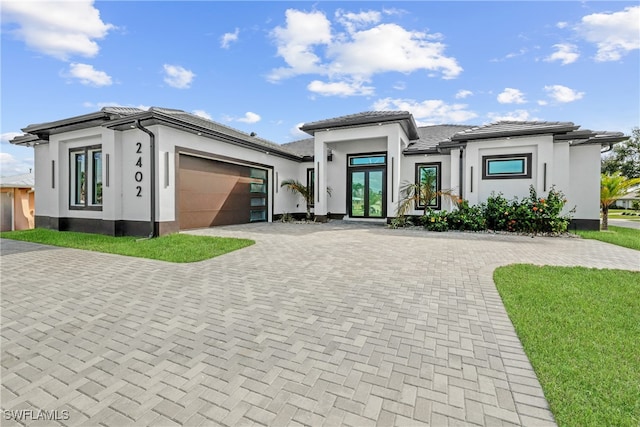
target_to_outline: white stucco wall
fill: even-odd
[[[269,196],[268,215],[269,220],[273,214],[280,214],[288,212],[304,212],[306,208],[301,201],[297,199],[295,195],[279,187],[280,183],[286,179],[296,179],[302,182],[306,182],[306,168],[301,167],[301,163],[272,154],[267,147],[262,151],[257,151],[195,134],[164,126],[149,127],[156,135],[158,155],[157,180],[158,197],[157,201],[159,221],[175,221],[175,198],[176,194],[175,181],[175,169],[176,147],[184,148],[201,152],[203,157],[208,153],[214,156],[222,156],[238,160],[233,162],[240,164],[250,162],[273,167],[273,169],[264,168],[268,171],[268,192]],[[168,153],[169,168],[168,185],[165,186],[165,153]],[[137,132],[134,138],[140,138],[148,143],[148,136],[139,130],[131,130]],[[127,130],[124,134],[131,134]],[[131,154],[125,154],[124,158]],[[127,176],[126,170],[123,176]],[[273,199],[273,211],[271,205]]]
[[[569,191],[564,191],[568,199],[567,207],[570,209],[575,206],[576,210],[573,216],[576,219],[584,219],[599,220],[600,169],[600,145],[590,145],[574,146],[570,148],[570,187]]]
[[[52,157],[52,144],[41,144],[34,147],[34,164],[35,196],[35,214],[38,216],[57,216],[57,188],[60,184],[57,175],[57,171],[59,167],[58,161],[55,150]],[[51,163],[52,159],[55,161],[56,177],[55,188],[52,188],[52,184],[51,180],[52,176]]]
[[[547,188],[552,181],[550,177],[554,167],[554,145],[552,135],[533,136],[503,138],[480,141],[470,141],[467,145],[465,152],[465,180],[464,187],[465,197],[471,205],[478,204],[486,200],[493,193],[502,193],[507,200],[515,197],[522,198],[528,196],[530,184],[534,186],[540,195],[544,194],[543,186],[544,182],[544,164],[547,163]],[[482,179],[482,157],[495,155],[522,154],[532,153],[531,178],[503,179]]]
[[[395,205],[398,196],[400,169],[401,147],[403,141],[409,141],[407,136],[400,125],[396,123],[341,129],[334,129],[326,131],[316,131],[315,136],[315,151],[316,169],[316,203],[315,212],[319,215],[330,213],[348,214],[349,208],[347,204],[347,159],[349,155],[382,152],[387,153],[386,198],[387,216],[392,216],[395,211]],[[328,185],[332,190],[332,197],[317,193],[318,189],[325,189]],[[332,161],[327,163],[326,159],[328,150],[333,153]]]
[[[458,188],[452,185],[451,160],[451,155],[447,154],[425,154],[421,155],[408,155],[402,157],[402,162],[400,182],[402,188],[407,184],[411,184],[415,183],[415,169],[417,164],[428,163],[440,163],[441,185],[441,190],[452,190],[457,193]],[[452,201],[447,197],[441,197],[442,210],[451,210],[453,206]],[[409,211],[408,215],[422,215],[424,210],[413,210]],[[457,150],[455,153],[455,161],[458,161]],[[395,209],[392,214],[395,216]]]

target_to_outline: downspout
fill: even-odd
[[[156,197],[155,192],[155,134],[148,129],[142,126],[139,119],[135,119],[135,127],[148,134],[150,138],[150,230],[148,238],[158,237],[155,228],[156,217],[155,212]]]
[[[463,153],[464,151],[463,147],[460,147],[459,152],[459,183],[460,195],[460,199],[464,199],[463,186]]]

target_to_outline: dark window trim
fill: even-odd
[[[501,179],[530,179],[532,176],[532,153],[520,153],[518,154],[490,155],[482,156],[482,180]],[[494,174],[488,174],[488,165],[491,160],[512,160],[525,160],[525,169],[524,173]]]
[[[99,150],[102,154],[102,145],[100,144],[94,145],[81,147],[69,148],[68,154],[69,162],[69,187],[68,210],[74,210],[97,211],[102,211],[104,205],[89,204],[89,199],[94,196],[90,193],[94,190],[87,188],[84,190],[86,191],[84,205],[72,203],[74,195],[72,193],[72,184],[75,174],[73,168],[75,168],[75,162],[71,164],[72,155],[76,153],[83,153],[85,157],[84,159],[85,167],[85,174],[86,178],[90,169],[93,178],[93,158],[89,159],[89,152]],[[88,188],[88,179],[86,185]]]
[[[386,168],[388,157],[387,152],[375,152],[371,153],[356,153],[347,155],[347,166],[351,168],[370,167],[382,167]],[[369,157],[384,157],[384,163],[377,163],[357,165],[351,165],[351,159],[358,158],[366,158]]]
[[[383,170],[383,177],[382,181],[383,185],[382,194],[382,214],[380,218],[386,217],[387,213],[387,174],[388,152],[384,151],[380,152],[348,153],[346,163],[347,171],[347,175],[346,202],[348,216],[354,218],[371,218],[367,215],[363,216],[352,216],[351,193],[352,178],[351,171]],[[355,157],[378,157],[383,155],[385,158],[385,163],[364,165],[351,166],[349,159]]]
[[[313,168],[307,168],[306,173],[307,173],[306,178],[307,179],[306,183],[307,189],[310,193],[310,197],[309,198],[310,202],[308,206],[312,208],[315,206],[315,169]]]
[[[415,184],[420,185],[420,168],[425,167],[436,167],[436,191],[441,191],[442,187],[442,162],[429,162],[427,163],[416,163],[415,168],[414,174],[415,180]],[[442,210],[442,197],[437,195],[436,199],[436,203],[433,205],[429,205],[428,207],[435,210]],[[426,206],[416,201],[415,206],[415,210],[424,210]]]

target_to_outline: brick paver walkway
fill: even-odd
[[[56,410],[63,425],[298,425],[542,425],[554,423],[538,382],[509,321],[491,278],[496,266],[517,262],[640,269],[637,252],[589,240],[392,230],[377,226],[333,222],[326,224],[258,224],[201,230],[197,234],[252,237],[258,244],[205,262],[182,265],[3,240],[1,265],[2,295],[2,426],[16,425],[7,411]],[[49,420],[26,425],[53,425]]]

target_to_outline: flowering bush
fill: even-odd
[[[450,214],[449,212],[428,210],[421,218],[420,221],[425,229],[430,231],[434,231],[441,232],[449,230],[448,215]]]
[[[552,187],[549,191],[547,197],[539,197],[533,186],[530,186],[529,197],[519,200],[515,198],[508,201],[501,193],[497,194],[492,193],[487,202],[477,206],[470,206],[466,200],[458,199],[456,203],[458,209],[449,212],[428,210],[416,222],[429,231],[438,231],[459,230],[478,231],[487,230],[534,233],[548,232],[555,233],[566,232],[571,218],[570,215],[562,215],[562,211],[567,201],[563,193]],[[412,224],[408,217],[400,217],[392,221],[391,226],[395,228]]]
[[[484,208],[488,229],[534,233],[543,232],[565,232],[571,219],[570,215],[562,215],[561,213],[567,201],[563,193],[551,187],[546,198],[539,198],[533,186],[530,186],[530,196],[519,202],[517,198],[510,201],[506,200],[501,194],[493,194],[488,198]]]

